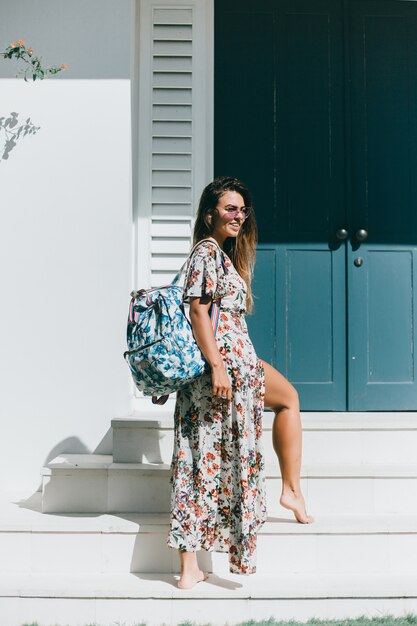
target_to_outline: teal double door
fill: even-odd
[[[259,356],[279,369],[298,389],[303,410],[417,410],[416,354],[417,206],[417,2],[385,0],[217,0],[215,7],[215,175],[234,175],[245,181],[253,192],[259,235],[254,282],[255,312],[247,318],[251,336]]]

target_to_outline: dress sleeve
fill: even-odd
[[[209,242],[203,242],[194,252],[190,258],[187,272],[184,280],[183,297],[184,302],[189,302],[189,297],[198,297],[209,296],[214,297],[217,287],[219,272],[221,265],[220,253],[216,245]]]

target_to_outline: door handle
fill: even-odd
[[[356,240],[360,242],[361,242],[367,239],[368,235],[368,232],[364,229],[360,229],[356,231],[355,236]]]
[[[342,228],[338,230],[337,229],[336,235],[337,239],[342,240],[344,240],[348,238],[348,234],[349,235],[347,230],[343,228]]]

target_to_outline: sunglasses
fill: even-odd
[[[243,217],[243,220],[246,220],[251,212],[252,208],[253,207],[245,206],[240,208],[233,205],[229,205],[225,207],[222,207],[225,212],[226,210],[226,216],[228,220],[234,219],[237,215],[238,213],[242,213]]]

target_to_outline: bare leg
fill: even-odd
[[[272,430],[273,447],[278,457],[282,479],[282,491],[280,499],[280,503],[283,507],[292,510],[298,522],[303,523],[314,523],[314,518],[307,514],[300,484],[300,475],[302,451],[302,431],[297,392],[285,377],[269,364],[263,361],[265,373],[265,406],[272,409],[275,414]]]
[[[190,589],[196,585],[197,583],[207,579],[208,575],[199,569],[196,552],[187,552],[180,550],[179,551],[181,566],[181,574],[178,583],[178,587],[182,589]]]

